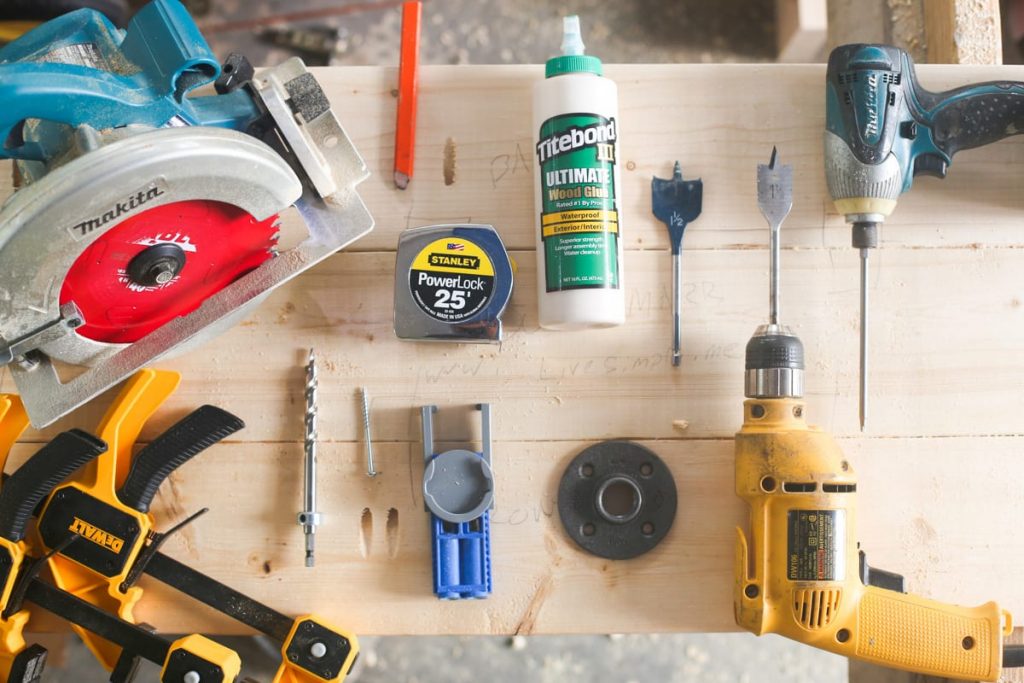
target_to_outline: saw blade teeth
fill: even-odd
[[[88,323],[75,333],[88,339],[108,343],[133,343],[177,316],[187,315],[207,299],[262,263],[276,257],[282,233],[278,214],[258,221],[237,206],[199,199],[162,205],[134,215],[112,226],[91,246],[80,254],[65,276],[61,292],[61,302],[75,300]],[[133,280],[128,269],[131,261],[146,251],[169,244],[181,247],[188,265],[163,285]],[[208,231],[223,231],[215,238],[208,235]]]

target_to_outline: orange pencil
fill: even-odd
[[[401,41],[394,168],[394,182],[396,187],[405,190],[413,174],[418,80],[418,43],[419,45],[422,2],[416,1],[403,3],[402,16]]]

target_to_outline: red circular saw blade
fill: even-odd
[[[160,206],[130,217],[103,234],[79,256],[65,277],[59,303],[75,302],[86,322],[75,331],[80,335],[98,342],[115,343],[135,342],[172,319],[192,312],[206,299],[270,258],[277,239],[276,215],[260,222],[240,208],[224,203],[205,200],[191,200]],[[131,281],[125,273],[129,262],[144,249],[160,243],[174,243],[185,252],[185,266],[167,284],[145,287]]]

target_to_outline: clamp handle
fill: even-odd
[[[174,471],[202,451],[243,428],[245,424],[240,418],[226,411],[211,405],[204,405],[194,411],[163,433],[136,455],[124,484],[118,493],[118,497],[126,505],[141,512],[148,512],[152,501],[164,480]]]
[[[0,536],[12,542],[18,542],[24,539],[27,523],[37,506],[58,484],[77,470],[107,450],[107,443],[82,430],[74,429],[59,434],[35,454],[4,482],[0,496]]]

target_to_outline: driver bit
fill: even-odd
[[[304,510],[298,514],[298,523],[302,525],[305,538],[305,567],[313,567],[315,563],[314,553],[316,528],[320,521],[320,513],[316,511],[317,421],[317,370],[314,350],[310,349],[308,363],[306,367],[305,402],[305,436],[304,440],[305,456],[304,479]]]

